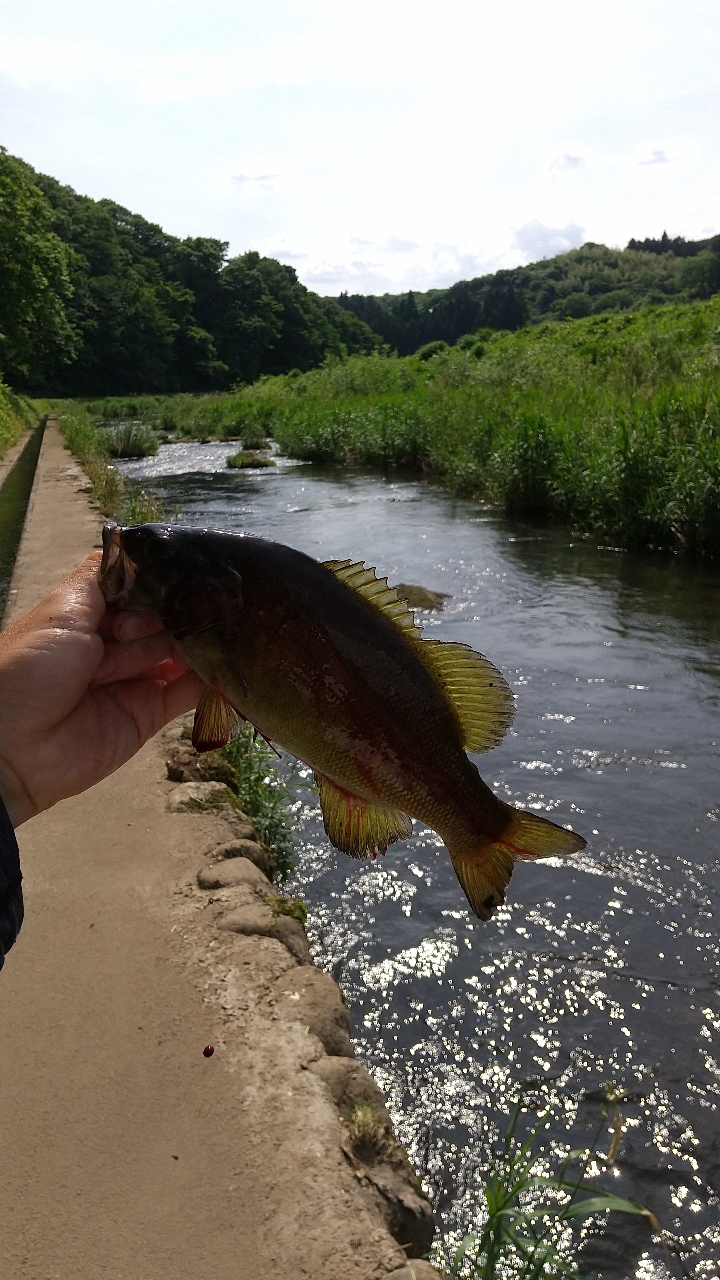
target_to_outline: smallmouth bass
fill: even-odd
[[[482,752],[499,743],[514,717],[513,697],[501,673],[486,658],[462,644],[424,639],[410,609],[374,570],[348,560],[320,563],[300,551],[256,537],[158,524],[120,527],[111,522],[104,529],[100,585],[110,608],[150,611],[159,615],[184,659],[209,685],[194,714],[193,744],[199,751],[216,749],[232,738],[242,718],[314,770],[326,833],[335,847],[359,859],[385,852],[392,842],[410,836],[414,817],[440,834],[473,912],[487,921],[504,898],[515,860],[571,854],[586,847],[581,836],[534,814],[508,806],[487,787],[466,751]]]

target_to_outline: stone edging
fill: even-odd
[[[286,957],[282,973],[267,985],[253,1011],[302,1026],[314,1047],[309,1062],[301,1064],[321,1081],[338,1111],[341,1122],[341,1151],[389,1232],[414,1262],[385,1274],[393,1280],[436,1280],[441,1274],[422,1258],[430,1249],[434,1228],[433,1212],[404,1149],[396,1142],[382,1093],[364,1067],[355,1060],[351,1041],[349,1013],[339,984],[313,964],[302,919],[304,906],[278,894],[271,883],[271,854],[264,848],[250,819],[240,811],[224,783],[195,781],[197,756],[185,742],[192,715],[165,730],[168,778],[176,784],[166,800],[170,811],[178,813],[206,809],[225,819],[231,837],[208,848],[194,883],[184,883],[179,890],[184,918],[201,910],[203,923],[212,924],[220,937],[239,936],[259,942],[266,939],[281,944]]]

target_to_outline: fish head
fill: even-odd
[[[215,626],[232,623],[242,605],[241,574],[231,562],[235,543],[241,541],[238,536],[185,527],[151,523],[124,527],[110,521],[103,529],[103,551],[99,584],[111,611],[137,610],[157,613],[172,634],[179,638]]]

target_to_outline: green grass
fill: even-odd
[[[108,421],[130,413],[156,429],[171,430],[176,438],[241,439],[245,449],[271,434],[286,454],[321,463],[357,464],[382,468],[405,467],[440,479],[453,491],[493,502],[509,512],[570,523],[577,531],[622,544],[717,554],[720,550],[720,294],[708,301],[649,307],[644,310],[549,322],[509,333],[478,332],[450,347],[401,359],[382,353],[328,360],[317,370],[261,379],[252,386],[222,395],[158,397],[89,402],[85,414]]]
[[[141,423],[132,422],[120,425],[105,431],[105,446],[109,456],[119,458],[138,458],[156,454],[159,446],[156,434],[150,427]]]
[[[512,512],[572,522],[577,528],[630,545],[662,546],[717,553],[720,547],[720,297],[707,302],[655,308],[639,313],[548,324],[486,339],[480,357],[474,348],[444,350],[429,359],[386,360],[387,376],[383,379],[378,357],[354,358],[340,366],[303,375],[301,392],[280,378],[251,389],[256,396],[272,396],[276,407],[275,435],[283,451],[308,460],[410,467],[442,478],[454,491],[486,498]],[[403,392],[397,386],[402,375],[408,385]]]
[[[83,409],[93,420],[108,423],[130,420],[173,435],[177,439],[223,440],[239,439],[246,449],[261,448],[266,445],[274,409],[248,401],[237,393],[215,394],[183,394],[168,396],[111,397],[103,400],[91,400],[83,402]]]
[[[91,416],[83,406],[72,401],[53,401],[51,406],[58,416],[58,422],[68,448],[81,463],[91,482],[93,494],[103,514],[110,516],[118,513],[123,498],[124,488],[121,474],[110,464],[107,443],[107,432],[96,425]]]
[[[164,504],[157,494],[149,493],[138,486],[131,486],[125,493],[119,513],[119,522],[124,525],[133,525],[151,522],[166,522],[168,518],[168,513]]]
[[[228,457],[226,465],[231,468],[238,469],[260,469],[275,466],[274,461],[268,457],[260,455],[246,450],[242,450],[237,453]]]
[[[232,776],[224,775],[222,780],[227,782],[237,797],[240,807],[253,821],[263,843],[270,849],[274,859],[274,881],[284,882],[294,869],[292,854],[292,820],[289,808],[290,794],[276,766],[276,758],[271,748],[255,735],[252,725],[245,723],[239,734],[217,754],[232,769]]]
[[[28,428],[37,424],[41,412],[27,398],[16,394],[0,379],[0,460],[4,455],[6,450],[12,446]]]

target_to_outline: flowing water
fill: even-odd
[[[720,637],[717,566],[599,546],[568,534],[510,521],[479,503],[455,499],[433,484],[410,478],[313,467],[279,459],[278,467],[259,473],[226,471],[227,445],[172,444],[154,458],[122,466],[146,488],[158,491],[183,522],[257,534],[288,543],[320,559],[351,556],[376,566],[392,582],[413,582],[450,595],[442,612],[420,615],[429,637],[467,642],[499,664],[517,696],[517,720],[502,746],[476,760],[485,779],[505,799],[570,824],[590,839],[586,852],[572,858],[516,866],[506,906],[486,925],[472,917],[439,838],[417,823],[413,837],[376,862],[355,863],[328,846],[311,791],[298,800],[297,872],[289,888],[307,900],[315,960],[340,981],[350,1006],[356,1050],[386,1094],[398,1133],[431,1194],[448,1244],[480,1218],[480,1193],[493,1140],[502,1133],[519,1087],[558,1104],[547,1139],[583,1147],[601,1125],[601,1146],[609,1148],[613,1112],[602,1118],[607,1087],[626,1091],[619,1105],[625,1132],[613,1166],[597,1165],[597,1185],[650,1206],[669,1233],[670,1254],[653,1242],[646,1220],[615,1214],[583,1243],[582,1274],[607,1280],[687,1275],[707,1280],[720,1274],[720,1120],[719,773]]]

